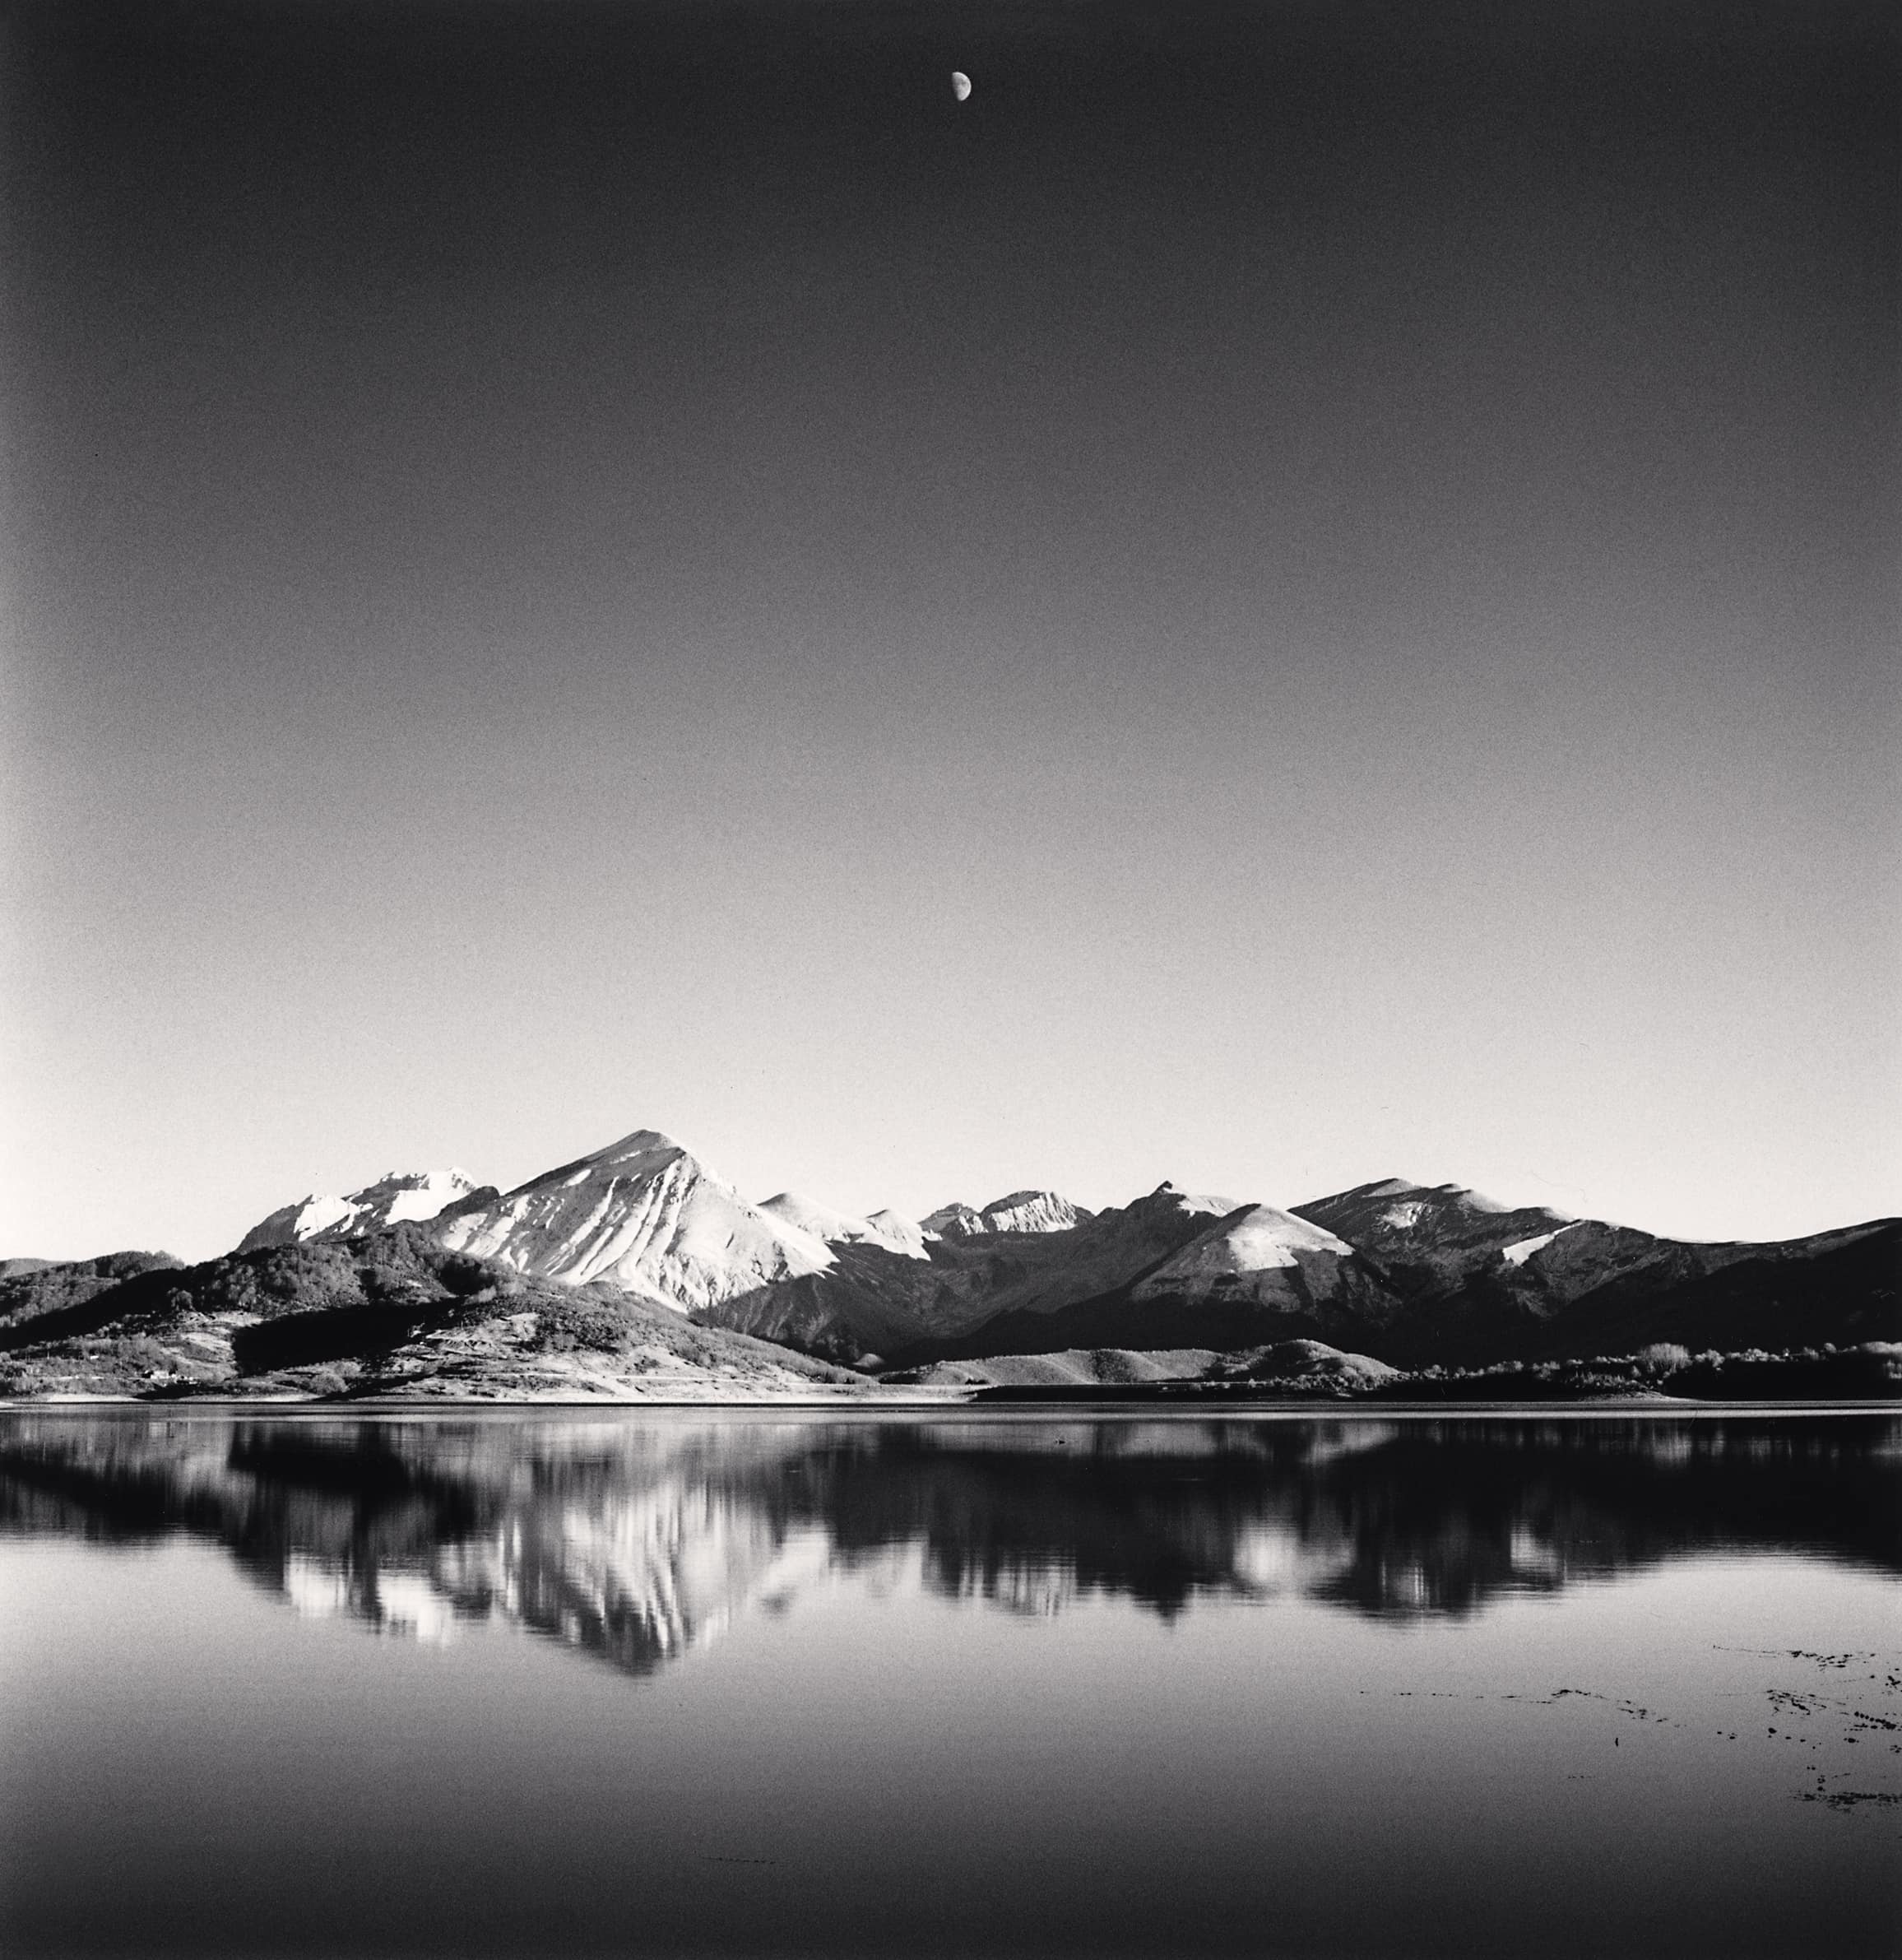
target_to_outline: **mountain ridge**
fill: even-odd
[[[1543,1206],[1511,1206],[1466,1187],[1385,1177],[1287,1209],[1189,1193],[1167,1181],[1125,1205],[1092,1211],[1047,1189],[1025,1187],[977,1207],[958,1202],[917,1221],[888,1210],[861,1217],[791,1191],[753,1203],[670,1135],[643,1128],[501,1191],[458,1172],[392,1173],[341,1199],[302,1199],[259,1222],[226,1261],[279,1256],[317,1292],[301,1310],[329,1310],[314,1275],[334,1256],[364,1270],[438,1262],[412,1283],[427,1293],[457,1259],[540,1303],[511,1310],[523,1324],[562,1318],[564,1298],[607,1301],[848,1370],[919,1370],[1001,1356],[1088,1353],[1245,1353],[1313,1341],[1400,1368],[1568,1359],[1663,1343],[1721,1350],[1902,1338],[1902,1221],[1880,1219],[1784,1242],[1683,1242]],[[94,1339],[100,1298],[132,1311],[125,1340],[157,1340],[147,1297],[194,1293],[165,1255],[127,1255],[86,1262],[13,1261],[0,1270],[0,1336],[16,1348]],[[497,1369],[521,1371],[503,1352],[538,1337],[520,1331],[489,1338]]]

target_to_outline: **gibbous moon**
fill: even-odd
[[[968,77],[962,72],[953,72],[951,79],[954,96],[960,103],[967,99],[972,92],[972,84]]]

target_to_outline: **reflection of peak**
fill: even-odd
[[[365,1621],[379,1629],[433,1644],[444,1644],[453,1637],[457,1617],[456,1605],[426,1571],[348,1564],[292,1550],[285,1559],[283,1588],[293,1607],[302,1615],[313,1618],[350,1617]]]
[[[1233,1426],[1183,1422],[755,1423],[692,1419],[658,1425],[558,1421],[387,1423],[355,1419],[190,1418],[145,1413],[14,1416],[0,1432],[0,1528],[104,1543],[151,1541],[182,1530],[224,1546],[242,1568],[306,1614],[347,1616],[392,1633],[438,1642],[489,1621],[523,1626],[637,1674],[652,1673],[749,1614],[788,1604],[828,1573],[1018,1613],[1055,1613],[1075,1599],[1118,1598],[1168,1617],[1211,1599],[1286,1595],[1362,1614],[1408,1619],[1478,1611],[1505,1592],[1553,1589],[1719,1549],[1786,1548],[1896,1572],[1884,1428],[1844,1425],[1806,1442],[1779,1422],[1723,1418],[1385,1423],[1332,1419]]]
[[[285,1559],[281,1584],[294,1608],[308,1617],[354,1617],[385,1632],[441,1645],[462,1624],[499,1617],[601,1655],[629,1672],[645,1674],[715,1637],[758,1597],[786,1598],[824,1570],[830,1549],[822,1535],[786,1533],[763,1507],[728,1493],[709,1493],[691,1478],[670,1474],[656,1486],[603,1489],[550,1505],[516,1507],[481,1534],[387,1558],[355,1543],[322,1556],[293,1548]]]

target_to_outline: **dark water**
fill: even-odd
[[[285,1419],[140,1411],[0,1414],[0,1951],[193,1953],[1879,1953],[1902,1942],[1902,1422],[1873,1417],[1433,1420],[823,1419],[749,1414]]]

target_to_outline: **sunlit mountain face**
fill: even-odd
[[[1894,1464],[1902,1454],[1902,1421],[1843,1419],[1821,1431],[1745,1419],[1457,1422],[786,1421],[239,1419],[128,1413],[114,1416],[17,1414],[0,1428],[0,1524],[124,1544],[184,1534],[221,1544],[251,1577],[304,1614],[348,1616],[395,1635],[444,1641],[486,1621],[513,1622],[643,1674],[678,1658],[752,1611],[788,1608],[828,1574],[879,1567],[939,1596],[1014,1613],[1051,1614],[1088,1595],[1118,1595],[1167,1619],[1218,1599],[1296,1595],[1362,1614],[1400,1618],[1475,1613],[1508,1592],[1552,1591],[1704,1551],[1798,1549],[1887,1572],[1902,1566]]]

